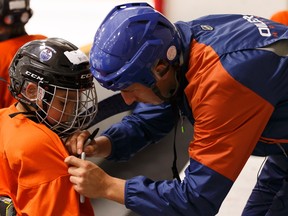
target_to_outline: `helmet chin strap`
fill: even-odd
[[[30,109],[30,108],[27,104],[20,101],[19,103],[23,106],[26,111],[22,112],[17,112],[10,114],[9,113],[10,118],[13,118],[19,114],[23,114],[24,115],[28,118],[29,118],[34,121],[37,122],[38,122],[36,116],[36,112]]]
[[[174,94],[172,93],[177,91],[175,89],[171,89],[170,93],[171,92],[170,94],[169,92],[169,96],[165,97],[162,95],[160,89],[155,85],[153,85],[152,88],[151,88],[155,95],[156,95],[162,100],[165,102],[169,102],[173,96]]]
[[[160,90],[156,84],[156,82],[151,88],[151,89],[154,93],[156,95],[162,100],[165,102],[170,102],[176,94],[177,91],[179,86],[178,77],[177,79],[179,70],[175,70],[175,74],[174,78],[175,80],[176,86],[170,89],[169,92],[168,96],[166,97],[162,95]]]

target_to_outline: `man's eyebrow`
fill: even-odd
[[[122,92],[132,92],[136,90],[135,88],[131,89],[124,89],[120,91]]]

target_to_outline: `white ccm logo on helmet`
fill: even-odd
[[[35,74],[31,73],[33,72],[27,71],[24,73],[28,76],[29,76],[34,79],[42,81],[44,80],[44,78],[39,76],[40,75]]]
[[[246,15],[242,17],[247,20],[249,22],[253,24],[258,28],[260,35],[264,37],[268,37],[272,35],[271,34],[270,30],[266,24],[258,19],[251,15],[251,16]]]
[[[80,78],[82,79],[86,79],[91,77],[92,75],[92,73],[88,74],[82,74]]]

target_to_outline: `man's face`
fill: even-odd
[[[157,96],[154,93],[151,89],[143,85],[138,83],[134,83],[125,89],[121,90],[121,94],[126,104],[130,105],[131,104],[134,102],[140,102],[152,104],[157,105],[162,103],[163,101]]]

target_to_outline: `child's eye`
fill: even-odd
[[[65,102],[63,101],[59,101],[59,104],[62,106],[66,105],[65,104]]]

